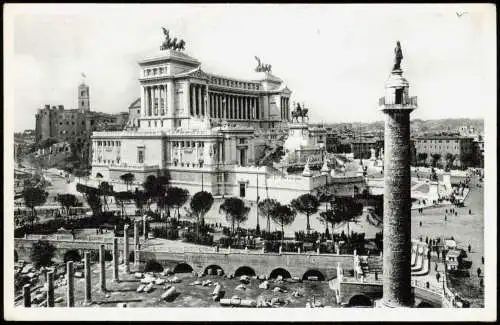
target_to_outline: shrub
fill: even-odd
[[[282,236],[282,235],[281,231],[277,231],[271,232],[262,231],[261,234],[261,238],[265,240],[271,241],[276,240],[281,240]]]
[[[91,262],[98,262],[100,261],[99,250],[90,250],[89,253],[89,258]],[[105,251],[105,255],[104,253],[105,261],[112,261],[112,254],[110,251],[106,250]]]
[[[186,242],[194,243],[204,245],[212,246],[213,244],[213,235],[207,234],[199,234],[198,238],[196,232],[192,231],[185,231],[183,235],[183,240]]]
[[[284,242],[283,244],[282,251],[285,252],[296,252],[300,246],[301,250],[302,248],[302,243],[290,242]],[[279,252],[279,246],[281,245],[281,241],[266,241],[264,245],[266,252],[275,252],[275,253]]]
[[[178,229],[172,227],[165,226],[161,227],[153,228],[152,231],[153,235],[157,238],[161,238],[171,240],[175,240],[179,239],[179,233]]]
[[[150,260],[149,260],[145,263],[144,272],[161,272],[163,271],[163,267],[157,260],[153,259],[152,259]]]
[[[52,258],[54,257],[54,253],[56,249],[54,246],[47,241],[40,240],[32,244],[31,259],[36,267],[45,266],[52,264]]]
[[[313,232],[309,234],[307,234],[303,231],[298,231],[300,232],[295,232],[295,240],[298,241],[308,242],[312,243],[316,243],[320,236],[320,234],[316,231]]]

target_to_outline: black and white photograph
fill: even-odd
[[[8,320],[111,320],[276,321],[451,320],[496,321],[496,225],[497,221],[496,128],[497,87],[496,8],[494,4],[82,4],[9,4],[4,5],[4,317]]]

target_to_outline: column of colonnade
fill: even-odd
[[[189,87],[189,93],[188,95],[190,99],[189,110],[190,116],[199,117],[199,118],[207,116],[211,116],[213,111],[213,107],[215,107],[214,98],[208,95],[208,90],[206,85],[191,84]]]
[[[143,86],[142,89],[143,93],[141,98],[142,116],[165,116],[167,112],[168,108],[168,86],[165,84],[159,84],[161,85]]]
[[[190,115],[199,117],[208,116],[211,118],[218,118],[244,120],[260,119],[261,118],[259,101],[257,97],[251,96],[228,95],[217,93],[211,93],[207,94],[206,86],[191,85],[189,93],[190,99]],[[282,116],[286,115],[282,112]],[[207,99],[205,102],[205,95]]]
[[[282,97],[280,101],[281,105],[281,110],[280,108],[281,114],[281,119],[284,120],[288,121],[290,112],[289,109],[289,98],[283,97]]]

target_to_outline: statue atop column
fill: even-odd
[[[399,41],[397,41],[397,44],[395,50],[394,48],[395,56],[394,65],[392,70],[395,71],[395,70],[399,70],[401,69],[400,67],[401,61],[403,58],[403,56],[401,46]]]

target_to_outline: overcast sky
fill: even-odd
[[[6,22],[6,49],[11,55],[6,63],[13,85],[14,127],[16,131],[35,127],[35,111],[45,104],[62,104],[67,108],[76,108],[77,86],[82,80],[81,73],[86,73],[91,95],[91,108],[96,111],[111,112],[125,111],[130,103],[140,96],[138,59],[158,52],[163,38],[161,26],[170,29],[171,35],[186,40],[186,53],[198,59],[205,71],[234,77],[252,78],[256,64],[254,56],[259,56],[263,62],[272,65],[273,73],[283,79],[292,91],[292,100],[304,101],[309,108],[311,120],[329,122],[382,120],[383,116],[377,109],[378,98],[384,95],[384,84],[388,77],[393,63],[395,42],[401,40],[404,58],[401,65],[410,84],[410,95],[419,97],[419,109],[412,114],[413,118],[432,119],[450,117],[484,117],[486,111],[496,108],[486,99],[495,96],[495,14],[493,6],[449,5],[432,6],[382,5],[370,6],[312,5],[114,5],[10,5],[6,10],[11,19]]]

